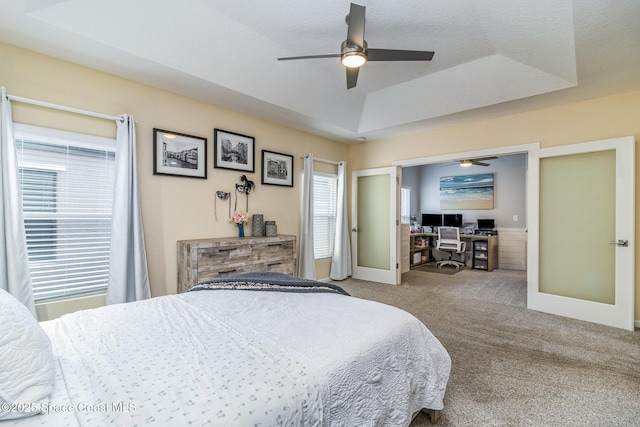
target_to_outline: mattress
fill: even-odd
[[[409,425],[412,414],[423,408],[441,410],[450,368],[450,358],[441,344],[421,322],[408,313],[387,305],[333,293],[304,293],[274,292],[237,289],[193,292],[73,313],[41,324],[51,339],[57,365],[53,393],[43,414],[14,421],[0,422],[0,426],[9,425],[130,426],[137,425],[294,426]]]

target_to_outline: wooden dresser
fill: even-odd
[[[184,292],[194,285],[201,282],[240,273],[260,271],[272,271],[296,275],[296,236],[290,235],[279,235],[274,237],[217,238],[177,241],[178,294]]]

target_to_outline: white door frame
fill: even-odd
[[[528,190],[528,206],[527,219],[529,231],[528,242],[528,275],[527,307],[535,310],[634,331],[635,251],[635,177],[634,168],[635,156],[634,151],[635,141],[634,137],[617,138],[559,146],[536,150],[529,155]],[[607,304],[566,297],[539,292],[539,206],[540,158],[561,156],[581,153],[596,152],[606,150],[616,150],[616,203],[615,240],[623,239],[628,241],[628,247],[615,247],[615,304]]]
[[[352,277],[358,279],[390,284],[395,285],[400,284],[401,276],[399,265],[399,241],[400,237],[399,228],[399,193],[398,189],[401,181],[401,169],[395,166],[390,167],[378,168],[352,171],[352,232],[351,236],[352,248]],[[390,196],[391,200],[389,204],[390,214],[391,221],[389,225],[390,237],[390,258],[389,262],[390,270],[384,270],[367,267],[358,266],[357,260],[358,258],[358,239],[357,234],[358,226],[357,181],[359,177],[364,176],[382,175],[390,174]]]
[[[540,145],[537,141],[536,143],[502,147],[455,153],[433,156],[431,156],[393,161],[391,165],[396,166],[407,167],[414,166],[419,166],[444,162],[457,161],[462,159],[505,155],[525,153],[529,153],[540,148]]]

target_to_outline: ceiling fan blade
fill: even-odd
[[[347,44],[353,46],[364,47],[365,19],[365,7],[357,4],[351,3],[349,16],[348,17],[348,23]]]
[[[367,49],[367,60],[370,61],[429,61],[434,57],[434,52],[430,51],[397,50],[389,49]]]
[[[499,157],[492,156],[490,157],[485,157],[473,159],[473,160],[477,161],[492,160],[496,159]]]
[[[356,86],[358,75],[359,69],[357,68],[346,68],[347,85],[347,89],[350,89]]]
[[[467,166],[475,165],[480,166],[490,166],[490,164],[489,163],[485,163],[479,160],[487,160],[496,158],[498,157],[486,157],[488,158],[474,159],[467,159],[456,161],[443,163],[439,165],[442,167],[450,166],[454,165]]]
[[[341,54],[325,54],[323,55],[313,55],[305,56],[285,57],[277,58],[277,60],[292,60],[306,59],[325,58],[341,57]]]

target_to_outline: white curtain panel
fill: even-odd
[[[18,165],[14,139],[11,106],[4,87],[0,87],[1,97],[0,111],[1,115],[0,128],[0,189],[2,201],[0,212],[0,287],[10,293],[36,316],[31,279],[29,270],[27,246],[18,171]]]
[[[299,246],[299,261],[298,276],[302,278],[316,280],[316,275],[313,234],[314,212],[313,204],[314,202],[313,190],[314,186],[313,167],[314,158],[313,154],[309,154],[304,157],[304,173],[302,183],[302,197]]]
[[[140,212],[137,179],[136,156],[136,134],[135,121],[133,117],[125,114],[117,122],[115,181],[110,256],[110,269],[106,300],[107,304],[112,304],[128,302],[150,298],[150,290],[142,221]]]
[[[338,165],[337,196],[337,204],[336,220],[334,246],[330,272],[330,278],[334,280],[344,280],[352,275],[352,265],[347,210],[346,175],[346,162],[342,161]]]

